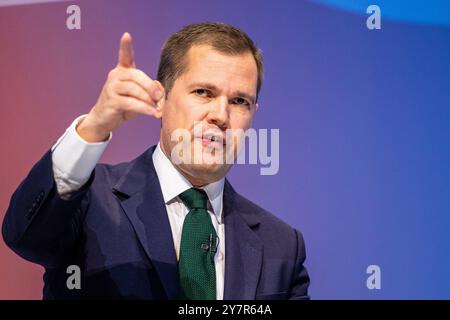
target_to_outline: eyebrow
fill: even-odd
[[[214,91],[219,91],[219,89],[214,85],[210,83],[204,82],[200,82],[198,83],[194,83],[188,87],[194,88],[195,87],[200,87],[208,89]],[[255,103],[256,97],[253,96],[242,91],[236,90],[238,91],[234,91],[232,95],[234,96],[243,97],[247,99],[253,104]]]

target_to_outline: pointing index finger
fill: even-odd
[[[132,39],[131,35],[127,32],[125,32],[122,36],[120,41],[119,56],[118,66],[124,67],[127,68],[133,68],[135,67],[134,56],[134,52],[132,43]]]

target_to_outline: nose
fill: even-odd
[[[208,122],[214,124],[223,130],[225,130],[228,126],[229,117],[228,106],[228,99],[225,97],[218,97],[211,105],[210,110],[207,117]]]

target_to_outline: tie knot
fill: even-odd
[[[189,209],[189,210],[194,209],[207,209],[207,196],[204,190],[199,189],[195,188],[191,188],[178,195],[181,199]]]

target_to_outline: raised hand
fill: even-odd
[[[111,132],[121,125],[125,121],[132,119],[140,115],[147,115],[157,118],[161,118],[161,111],[158,107],[158,103],[164,96],[164,88],[159,82],[150,78],[142,71],[136,68],[132,43],[132,39],[130,33],[124,33],[120,41],[118,65],[110,71],[96,104],[93,106],[88,115],[77,127],[77,131],[82,138],[89,142],[97,142],[106,140]]]

